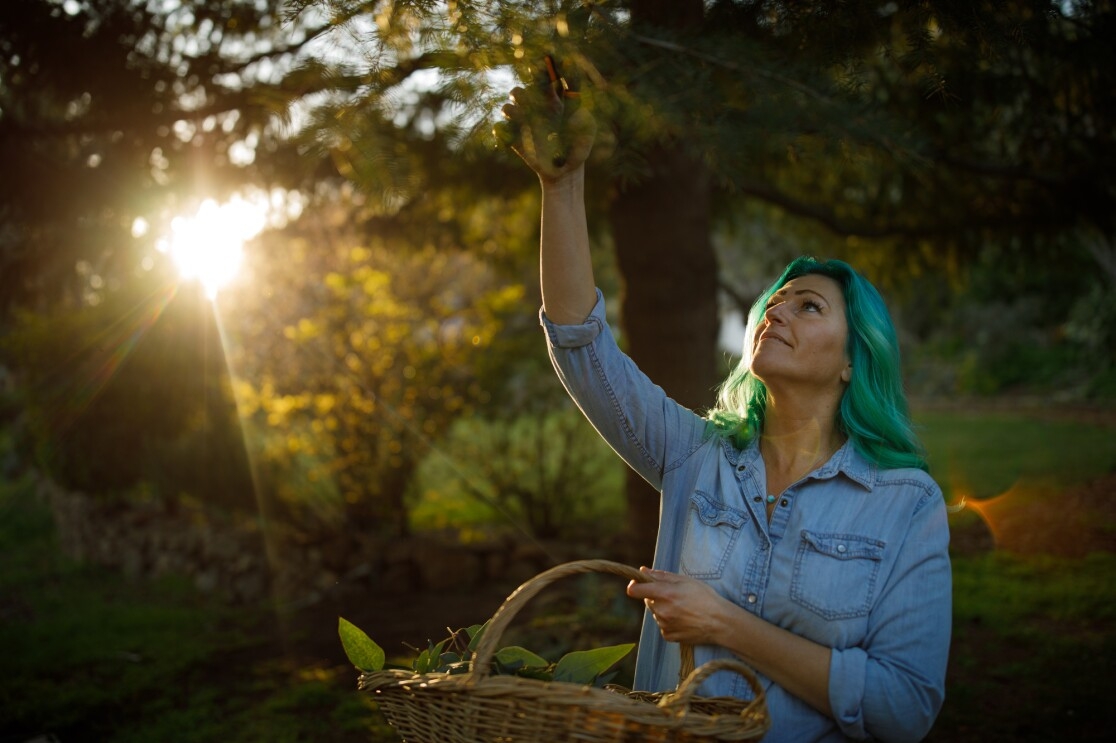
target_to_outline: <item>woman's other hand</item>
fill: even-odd
[[[668,641],[695,645],[704,644],[720,644],[719,637],[727,610],[734,606],[704,582],[680,574],[640,567],[641,572],[652,580],[644,583],[632,581],[626,590],[630,597],[644,599],[646,605],[659,626],[663,638]]]

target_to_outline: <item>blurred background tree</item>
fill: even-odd
[[[601,137],[590,165],[589,204],[602,284],[625,346],[646,372],[683,404],[705,409],[724,370],[720,318],[741,312],[790,257],[802,251],[847,259],[885,288],[903,327],[913,389],[939,394],[1064,388],[1081,397],[1113,390],[1116,315],[1103,300],[1116,282],[1113,213],[1113,10],[1109,2],[741,2],[692,0],[365,2],[330,0],[136,3],[126,0],[8,0],[0,9],[0,285],[3,293],[4,362],[19,378],[17,403],[3,407],[26,428],[25,446],[54,477],[97,492],[181,470],[231,473],[218,484],[176,479],[184,489],[243,489],[247,458],[292,521],[402,533],[418,462],[468,413],[506,421],[557,405],[536,325],[537,185],[514,156],[496,146],[489,132],[510,86],[535,83],[543,54],[554,54],[600,122]],[[159,240],[204,199],[224,200],[252,193],[269,205],[267,228],[247,247],[246,268],[212,308],[181,291]],[[640,480],[629,477],[627,517],[630,559],[648,560],[657,511]],[[61,388],[90,388],[76,360],[101,369],[119,351],[119,371],[96,386],[98,405],[58,413]],[[152,356],[125,353],[129,339]]]
[[[506,282],[474,252],[427,247],[395,250],[380,237],[360,234],[358,209],[340,194],[336,203],[302,219],[283,236],[284,261],[259,253],[251,268],[251,292],[235,295],[223,306],[241,416],[250,425],[266,490],[276,493],[289,513],[287,519],[308,529],[350,529],[390,536],[406,534],[409,527],[406,497],[416,466],[453,421],[488,405],[495,385],[490,355],[501,352],[500,332],[509,314],[522,315],[523,284]]]
[[[137,3],[126,0],[11,0],[0,11],[0,151],[6,171],[0,190],[4,230],[0,246],[0,272],[5,308],[90,304],[104,289],[133,280],[137,271],[149,271],[156,236],[166,231],[172,219],[206,197],[221,200],[247,183],[261,188],[302,185],[314,164],[300,159],[283,137],[282,115],[294,98],[312,91],[293,89],[289,75],[296,53],[315,31],[283,23],[278,5],[231,0]],[[147,226],[146,232],[136,236],[136,219]]]
[[[259,80],[256,39],[270,37],[280,59],[276,17],[249,4],[190,2],[142,5],[128,2],[40,2],[13,0],[0,7],[0,216],[0,319],[6,338],[4,360],[21,381],[17,393],[26,403],[27,417],[12,405],[8,422],[24,420],[23,460],[34,462],[65,485],[98,492],[123,490],[143,480],[172,497],[183,491],[204,492],[219,501],[252,501],[240,438],[222,390],[227,387],[210,309],[199,297],[176,293],[176,278],[154,248],[156,236],[179,211],[203,198],[219,198],[243,182],[266,183],[264,169],[251,167],[251,149],[242,146],[237,164],[233,143],[259,142],[274,110],[249,99],[248,91]],[[245,51],[229,59],[221,51],[229,43]]]

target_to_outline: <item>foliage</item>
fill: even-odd
[[[552,664],[524,647],[508,646],[497,650],[493,657],[493,673],[520,676],[539,680],[598,686],[602,686],[612,680],[608,670],[630,653],[635,644],[624,644],[568,653]],[[487,623],[452,631],[447,638],[436,643],[432,642],[413,659],[409,669],[418,674],[461,674],[469,671],[482,638],[488,627]],[[366,674],[385,669],[385,653],[367,634],[343,618],[339,618],[339,634],[346,654],[356,668]]]
[[[968,3],[788,2],[580,0],[369,4],[354,0],[300,1],[294,10],[333,21],[328,35],[344,52],[320,59],[319,78],[343,81],[302,133],[312,152],[331,157],[362,191],[421,205],[433,188],[459,193],[466,179],[485,192],[507,188],[508,178],[485,153],[494,146],[489,130],[507,87],[535,84],[543,54],[554,54],[598,120],[601,137],[590,164],[590,211],[596,225],[606,213],[621,272],[627,347],[640,367],[682,404],[701,409],[715,384],[716,286],[745,297],[756,279],[718,275],[708,233],[749,210],[750,225],[720,251],[722,263],[746,262],[769,244],[768,236],[850,261],[876,283],[903,288],[912,277],[943,273],[953,292],[988,262],[1017,280],[1016,264],[1042,276],[1059,262],[1116,281],[1116,228],[1113,223],[1113,62],[1109,38],[1116,16],[1109,2],[1062,3],[1043,0]],[[937,391],[996,390],[1049,379],[1078,349],[1054,347],[1039,358],[1023,353],[1030,339],[1065,328],[1068,303],[1009,342],[940,360],[941,365],[967,364]],[[1058,289],[1019,280],[1017,290],[1059,297]],[[654,532],[632,507],[632,535]],[[636,493],[637,477],[629,474],[629,504],[648,494]],[[960,332],[943,343],[968,343]],[[715,212],[705,202],[712,183]]]
[[[478,152],[510,72],[527,84],[536,79],[543,54],[554,53],[582,86],[583,97],[606,127],[598,159],[623,180],[645,175],[648,144],[673,137],[700,153],[728,193],[743,194],[844,235],[874,240],[859,250],[864,265],[890,273],[921,265],[945,267],[977,258],[976,247],[1003,234],[1039,238],[1087,226],[1113,251],[1108,160],[1112,155],[1112,52],[1105,40],[1115,18],[1108,3],[1017,0],[1007,3],[704,3],[679,3],[669,10],[638,1],[593,3],[559,0],[541,4],[453,2],[445,6],[403,1],[389,5],[303,0],[292,7],[308,12],[319,6],[332,10],[333,37],[349,55],[335,55],[332,74],[347,82],[359,74],[367,86],[337,86],[338,96],[310,126],[322,132],[315,140],[348,157],[402,141],[390,125],[400,122],[407,138],[417,129],[466,153]],[[394,167],[367,173],[355,162],[346,171],[367,188],[416,195],[429,183],[410,158],[389,156]],[[434,84],[399,100],[423,71],[437,73]],[[1046,242],[1034,238],[1031,256],[1041,256]]]
[[[1097,394],[1093,381],[1114,365],[1113,345],[1105,341],[1116,333],[1116,315],[1102,298],[1110,291],[1107,280],[1085,263],[1077,241],[1067,236],[1041,272],[1025,262],[1018,247],[987,245],[982,252],[982,264],[969,270],[964,279],[925,274],[896,294],[896,306],[903,326],[909,333],[908,370],[912,372],[912,386],[920,394],[966,393],[987,395],[1024,390],[1034,392],[1073,392],[1079,397]],[[941,372],[928,373],[936,364]]]
[[[308,219],[299,232],[272,236],[266,252],[257,253],[251,290],[230,295],[223,311],[239,411],[246,422],[262,488],[277,495],[293,522],[308,530],[344,526],[387,534],[404,533],[407,528],[404,498],[413,470],[431,440],[442,434],[456,418],[485,403],[495,391],[485,376],[493,350],[499,347],[506,316],[522,312],[522,287],[505,281],[470,253],[418,248],[396,250],[384,240],[348,231],[338,223],[318,233]]]
[[[14,327],[0,342],[0,359],[17,371],[24,425],[16,442],[25,463],[30,462],[64,486],[96,493],[125,490],[143,480],[157,496],[172,498],[184,492],[207,493],[211,502],[232,507],[251,505],[251,488],[246,457],[229,391],[229,382],[210,308],[199,295],[167,286],[150,296],[126,290],[113,293],[103,302],[76,312],[60,308],[50,313],[20,313]]]
[[[173,3],[136,3],[129,0],[86,0],[69,4],[50,0],[9,0],[0,5],[0,156],[6,167],[0,189],[0,320],[15,307],[41,307],[59,302],[80,303],[89,295],[102,296],[116,286],[150,280],[145,274],[163,258],[153,247],[176,213],[205,198],[221,198],[246,183],[293,186],[311,173],[315,163],[300,162],[281,140],[282,122],[276,118],[293,99],[314,92],[283,81],[300,49],[315,31],[281,20],[280,2],[185,0]],[[146,234],[132,234],[137,218],[150,227]]]
[[[599,536],[602,524],[618,524],[622,506],[619,498],[623,466],[572,405],[555,402],[553,410],[510,418],[467,417],[456,421],[440,444],[430,452],[419,469],[416,484],[419,494],[412,512],[413,521],[431,526],[464,528],[470,521],[466,514],[444,510],[455,501],[472,500],[480,504],[474,526],[483,522],[498,528],[508,522],[521,525],[532,536],[545,539],[559,537],[584,540]]]
[[[338,630],[345,653],[354,666],[362,672],[381,670],[384,666],[385,660],[385,652],[361,630],[344,618],[339,618]]]
[[[1080,293],[1079,297],[1072,305],[1065,329],[1066,339],[1082,348],[1085,356],[1099,375],[1093,379],[1094,391],[1103,397],[1099,383],[1104,374],[1113,375],[1116,371],[1116,308],[1110,300],[1111,287],[1095,281]],[[1108,397],[1116,397],[1109,392]]]
[[[6,175],[0,184],[0,352],[28,410],[18,444],[22,468],[34,462],[64,484],[98,493],[129,488],[141,480],[163,497],[190,490],[226,505],[242,505],[252,496],[245,453],[232,408],[211,311],[175,285],[167,258],[154,247],[175,216],[205,198],[220,198],[252,181],[264,188],[298,184],[309,170],[280,143],[274,116],[291,98],[278,81],[312,31],[281,22],[274,3],[234,0],[138,4],[125,0],[13,0],[0,4],[0,154]]]

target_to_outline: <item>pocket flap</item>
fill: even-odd
[[[742,512],[728,507],[713,498],[707,494],[696,490],[691,497],[691,502],[701,522],[708,526],[726,525],[738,528],[745,522],[746,518]]]
[[[838,559],[867,559],[877,561],[882,560],[885,543],[879,540],[856,535],[838,534],[825,534],[802,530],[802,540],[806,542],[817,552]]]

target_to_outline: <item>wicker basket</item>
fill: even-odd
[[[537,575],[514,591],[494,615],[479,643],[468,674],[420,673],[394,669],[362,674],[359,687],[373,693],[382,713],[407,743],[542,743],[576,741],[595,743],[697,743],[703,741],[758,741],[770,726],[763,690],[749,666],[735,659],[718,659],[688,672],[675,692],[648,693],[538,680],[508,675],[490,675],[490,668],[502,634],[523,604],[552,582],[574,574],[594,572],[610,573],[639,581],[648,580],[637,569],[603,559],[569,562]],[[750,701],[726,697],[704,698],[694,696],[702,681],[717,670],[736,671],[748,681],[756,696]],[[683,674],[693,667],[692,647],[683,645]]]

